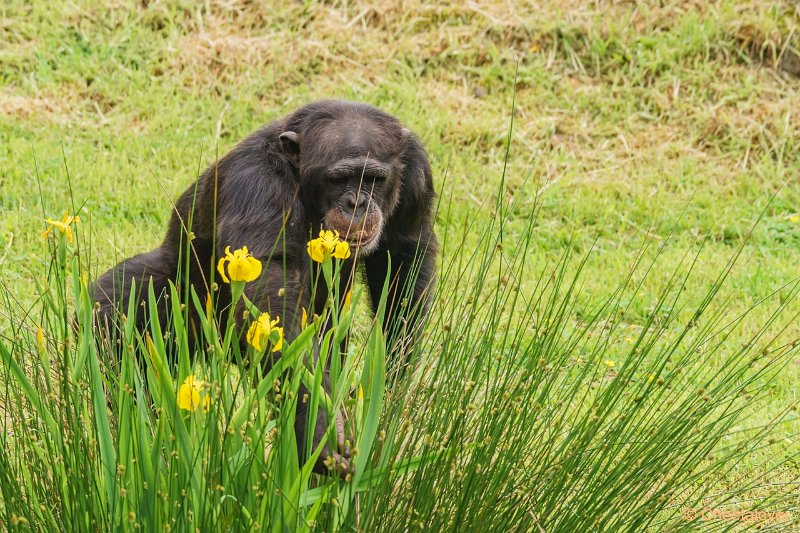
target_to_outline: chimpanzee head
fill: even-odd
[[[384,225],[397,207],[401,194],[403,169],[401,159],[409,132],[393,117],[371,106],[349,102],[329,101],[303,108],[308,111],[298,120],[288,120],[288,129],[280,134],[281,149],[296,169],[303,203],[310,213],[317,213],[322,227],[338,231],[362,255],[367,255],[378,247]]]

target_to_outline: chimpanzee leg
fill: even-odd
[[[177,265],[160,248],[153,251],[135,256],[122,262],[102,275],[94,285],[94,299],[100,305],[96,316],[98,324],[113,345],[121,336],[121,318],[127,314],[131,296],[136,300],[136,327],[139,332],[146,332],[149,325],[150,311],[140,303],[146,302],[150,282],[157,300],[157,315],[161,325],[165,328],[168,315],[168,295],[169,281],[176,275]],[[130,294],[133,286],[136,293]]]

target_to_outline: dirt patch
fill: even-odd
[[[26,96],[14,94],[6,92],[0,92],[0,114],[22,119],[26,119],[38,117],[43,117],[50,121],[60,123],[67,123],[70,111],[70,107],[67,102],[59,99],[48,96]]]

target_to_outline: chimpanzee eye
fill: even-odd
[[[366,176],[365,174],[363,181],[367,183],[373,183],[371,182],[378,183],[383,182],[385,178],[383,175],[375,174],[367,174]]]
[[[327,176],[327,180],[330,182],[335,183],[344,183],[348,181],[350,177],[346,174],[333,174]]]

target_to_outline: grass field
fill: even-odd
[[[686,254],[700,253],[680,297],[696,307],[744,243],[715,308],[731,318],[751,312],[705,363],[713,372],[785,303],[774,340],[754,348],[765,356],[800,339],[800,302],[788,290],[800,271],[800,79],[791,73],[800,59],[800,6],[795,2],[665,0],[661,2],[600,2],[587,0],[455,2],[272,2],[106,2],[28,2],[12,0],[0,4],[0,282],[6,304],[0,315],[0,337],[10,342],[20,333],[13,324],[37,305],[33,280],[46,275],[50,257],[41,236],[45,219],[80,210],[84,252],[94,277],[121,259],[159,244],[174,200],[206,166],[254,129],[312,100],[331,97],[359,100],[387,109],[421,137],[430,154],[441,205],[436,221],[438,234],[451,236],[441,261],[445,265],[470,224],[466,247],[490,224],[505,167],[501,201],[511,202],[503,249],[534,273],[550,267],[567,251],[579,257],[588,252],[574,314],[563,319],[565,329],[580,321],[581,313],[609,300],[646,242],[659,251],[658,262],[632,299],[618,302],[621,312],[606,353],[618,363],[652,317],[660,295]],[[723,475],[723,487],[730,489],[762,474],[767,475],[751,495],[755,500],[798,488],[800,352],[789,350],[771,368],[779,370],[753,382],[762,394],[746,407],[724,442],[746,440],[739,432],[783,417],[758,449],[744,455]],[[536,295],[537,277],[512,280],[521,294]],[[676,334],[693,315],[688,305],[664,335]],[[781,504],[800,521],[800,501]],[[540,330],[533,324],[520,330],[534,337]],[[537,221],[528,235],[527,219],[535,211]],[[515,243],[530,242],[521,259]],[[739,526],[718,520],[716,528]]]

